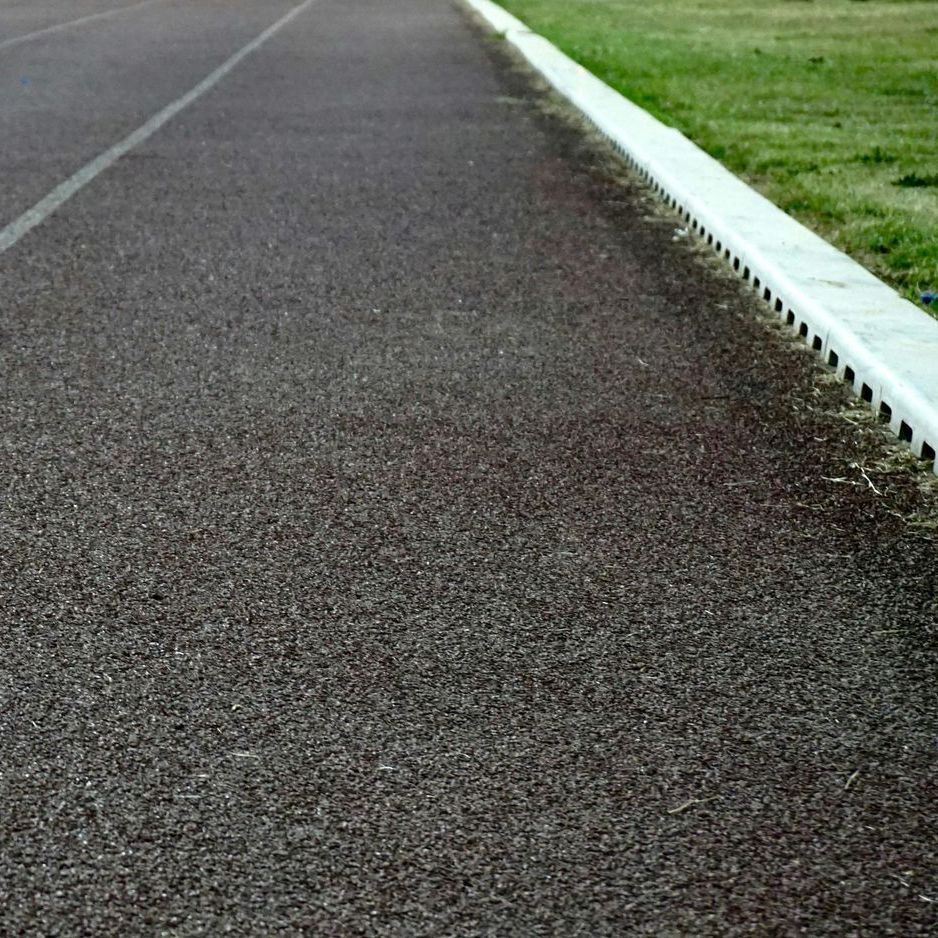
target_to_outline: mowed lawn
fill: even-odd
[[[502,0],[502,5],[608,83],[666,123],[677,128],[784,209],[918,302],[919,294],[938,288],[938,0],[578,0]]]

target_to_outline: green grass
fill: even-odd
[[[931,0],[602,0],[501,0],[502,5],[612,86],[668,124],[676,127],[781,207],[858,260],[918,304],[919,293],[938,287],[938,1]]]

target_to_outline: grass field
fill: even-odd
[[[502,5],[612,86],[668,124],[675,126],[789,213],[844,250],[911,299],[938,287],[938,0],[651,0],[501,0]]]

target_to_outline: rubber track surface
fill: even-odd
[[[915,497],[899,480],[879,498],[849,466],[856,439],[805,357],[761,325],[736,286],[701,265],[639,190],[614,184],[577,132],[542,111],[544,99],[457,7],[429,0],[320,0],[200,100],[1,257],[0,798],[0,929],[4,934],[653,935],[934,935],[938,894],[936,612],[936,543],[900,517]],[[195,0],[146,8],[42,45],[42,59],[88,77],[40,100],[48,120],[8,96],[1,124],[32,135],[9,147],[4,221],[26,208],[45,173],[55,181],[181,93],[289,8],[281,2]],[[0,76],[14,88],[31,52],[21,46],[0,61]],[[100,82],[101,114],[67,102]],[[43,66],[24,95],[60,75]]]

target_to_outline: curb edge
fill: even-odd
[[[666,126],[593,75],[491,0],[462,0],[493,30],[502,34],[540,74],[608,139],[629,165],[687,225],[688,230],[722,256],[780,317],[865,401],[920,458],[933,461],[933,472],[938,474],[938,323],[853,260],[775,206],[675,129]]]

